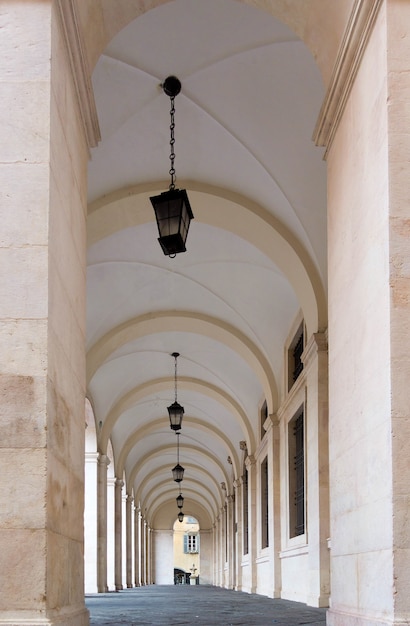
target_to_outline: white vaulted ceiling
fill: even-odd
[[[87,289],[87,345],[88,393],[94,409],[101,452],[112,441],[117,476],[125,472],[128,488],[155,522],[155,517],[169,507],[171,527],[177,511],[175,501],[178,490],[170,471],[176,462],[175,439],[169,427],[166,407],[174,401],[172,352],[178,351],[178,401],[186,408],[180,440],[184,479],[185,511],[210,524],[222,501],[221,482],[229,486],[241,472],[242,454],[238,442],[246,441],[251,455],[259,443],[258,411],[266,397],[270,413],[276,411],[283,397],[284,343],[295,318],[301,308],[310,332],[316,332],[325,322],[326,246],[326,173],[321,151],[311,141],[324,93],[317,67],[305,46],[290,30],[267,13],[234,0],[174,0],[144,13],[113,38],[94,69],[93,83],[102,139],[93,153],[89,168],[88,264]],[[187,188],[194,216],[188,236],[187,252],[171,259],[161,252],[150,197],[168,188],[170,103],[159,84],[172,73],[181,80],[182,90],[175,100],[175,138],[177,186]]]

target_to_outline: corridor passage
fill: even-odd
[[[223,626],[266,626],[270,625],[281,626],[296,626],[300,625],[323,626],[326,622],[326,609],[309,608],[303,604],[277,599],[271,599],[258,595],[254,595],[208,586],[192,586],[186,585],[168,586],[153,585],[104,594],[88,595],[85,602],[90,612],[90,626],[191,626],[195,625],[210,626],[214,625]]]

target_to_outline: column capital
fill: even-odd
[[[255,458],[253,455],[249,455],[245,460],[245,464],[247,469],[248,469],[252,466],[255,465]]]
[[[235,490],[239,489],[241,487],[242,483],[242,480],[239,476],[239,478],[234,480],[233,482],[233,486]]]
[[[127,504],[132,504],[134,500],[134,497],[132,495],[128,494],[127,493],[126,498]]]
[[[122,488],[124,485],[124,481],[122,479],[116,478],[115,481],[115,486],[122,489]]]
[[[110,460],[108,456],[104,454],[100,453],[98,453],[98,457],[97,460],[98,464],[105,465],[108,467],[109,463],[110,465]]]
[[[327,352],[328,348],[328,340],[327,331],[326,332],[312,334],[303,352],[301,359],[305,368],[309,368],[313,360],[319,352]]]

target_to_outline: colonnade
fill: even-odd
[[[229,483],[221,483],[217,514],[209,513],[209,527],[201,523],[201,582],[241,591],[297,600],[315,606],[328,606],[330,590],[329,519],[327,420],[327,337],[320,332],[309,339],[303,354],[303,372],[277,413],[268,416],[263,424],[263,435],[254,451],[248,450],[246,441],[238,442],[241,455],[241,475],[235,477],[233,468]],[[92,493],[92,481],[98,497],[86,501],[86,591],[104,592],[154,583],[169,584],[172,579],[172,526],[175,520],[171,512],[166,529],[153,523],[141,503],[134,500],[133,492],[126,486],[125,477],[116,477],[110,454],[86,453],[86,493]],[[304,408],[306,504],[305,529],[301,536],[292,538],[289,516],[292,498],[288,475],[290,458],[289,431],[291,420],[302,404]],[[263,463],[269,477],[267,491],[267,510],[262,511],[262,467]],[[94,518],[89,506],[93,506],[98,538],[94,543],[87,527]],[[89,559],[95,559],[97,575],[94,584]],[[166,564],[159,566],[158,558],[163,558]],[[195,516],[195,502],[191,514]]]
[[[113,590],[119,590],[151,584],[152,578],[151,556],[152,552],[152,538],[151,527],[138,506],[135,506],[133,496],[124,492],[125,482],[121,479],[107,476],[110,460],[108,455],[86,453],[86,490],[91,493],[94,479],[97,498],[86,498],[85,513],[85,591],[89,593],[97,592],[104,593]],[[92,530],[95,526],[97,530],[96,538]]]

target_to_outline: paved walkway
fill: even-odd
[[[85,602],[90,612],[90,626],[211,626],[215,625],[222,626],[300,626],[304,625],[315,626],[324,626],[326,622],[326,609],[310,608],[303,604],[277,599],[271,599],[258,595],[254,595],[202,585],[196,586],[183,585],[171,586],[154,585],[104,594],[88,595]]]

